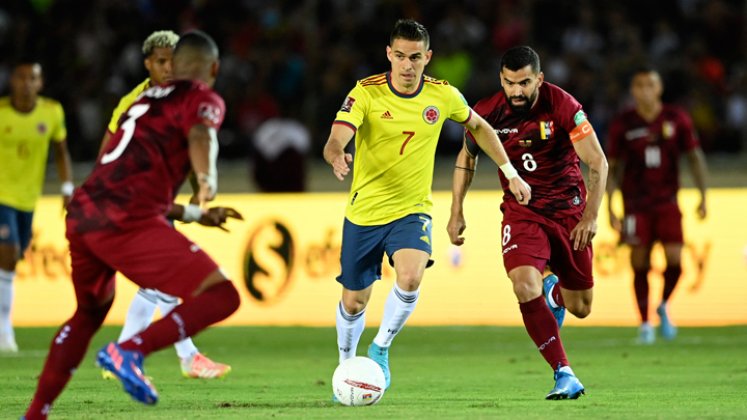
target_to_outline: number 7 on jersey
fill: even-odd
[[[416,132],[410,131],[404,131],[401,133],[407,136],[402,145],[400,151],[399,155],[403,155],[405,147],[408,143],[414,136]]]

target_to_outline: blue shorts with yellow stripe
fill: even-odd
[[[395,252],[401,249],[417,249],[426,252],[430,255],[432,251],[431,241],[431,217],[424,214],[412,214],[383,225],[369,226],[362,226],[354,224],[346,218],[344,222],[341,255],[341,273],[336,279],[348,290],[362,290],[367,288],[375,281],[381,278],[383,257],[385,253],[389,258],[390,263]]]

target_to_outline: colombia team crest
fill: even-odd
[[[438,121],[440,116],[440,112],[436,106],[429,106],[424,109],[422,116],[425,122],[432,125]]]

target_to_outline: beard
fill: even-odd
[[[537,98],[538,94],[538,88],[528,97],[523,95],[511,96],[504,92],[507,98],[507,102],[512,111],[519,114],[526,114],[530,111],[532,106]],[[520,105],[517,105],[512,102],[516,99],[523,99],[524,103]]]

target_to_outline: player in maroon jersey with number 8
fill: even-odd
[[[473,110],[487,120],[501,137],[503,147],[522,178],[532,187],[532,198],[526,206],[519,205],[508,191],[505,177],[500,178],[504,191],[503,204],[502,241],[504,266],[512,283],[526,329],[542,355],[554,371],[555,387],[547,394],[546,399],[576,399],[586,391],[571,368],[559,335],[566,308],[577,317],[584,318],[590,314],[593,294],[592,253],[591,242],[597,231],[597,215],[604,193],[607,174],[607,162],[596,135],[581,105],[569,94],[558,87],[544,81],[537,53],[528,46],[520,46],[508,50],[501,59],[500,70],[501,91],[478,102]],[[454,175],[451,217],[447,228],[452,244],[461,245],[466,224],[463,212],[463,202],[475,168],[479,148],[467,132],[464,146],[458,155]],[[579,159],[589,167],[588,192],[582,176]],[[542,274],[549,265],[554,273],[543,280]]]
[[[146,90],[128,110],[119,128],[105,148],[88,179],[76,192],[68,209],[66,236],[69,240],[72,265],[72,278],[78,306],[72,318],[65,322],[54,339],[33,400],[26,414],[27,419],[46,418],[53,402],[60,393],[83,358],[91,338],[104,321],[114,299],[115,273],[119,271],[141,287],[152,288],[182,298],[182,303],[165,316],[123,343],[110,342],[97,353],[97,361],[102,367],[113,372],[133,398],[145,404],[156,404],[159,395],[143,373],[143,359],[151,353],[190,336],[227,317],[238,308],[240,301],[237,290],[208,255],[171,226],[166,219],[176,194],[192,169],[196,175],[199,189],[196,193],[202,206],[214,198],[217,188],[217,131],[223,120],[225,108],[222,98],[211,89],[218,71],[218,47],[209,36],[198,30],[182,35],[173,52],[173,69],[175,81]]]
[[[660,318],[660,333],[664,339],[675,339],[677,330],[669,319],[667,304],[681,275],[681,253],[683,245],[682,216],[677,201],[679,186],[679,160],[681,153],[688,156],[694,180],[701,196],[697,211],[701,219],[706,216],[706,163],[690,118],[680,107],[661,103],[663,87],[659,73],[652,68],[643,67],[636,70],[632,76],[630,91],[635,103],[634,108],[625,111],[610,123],[607,150],[610,160],[610,175],[607,186],[609,219],[612,227],[621,233],[621,239],[631,246],[631,263],[634,273],[634,288],[641,321],[638,340],[642,344],[652,344],[655,340],[655,333],[648,319],[649,291],[648,277],[652,247],[657,240],[663,245],[666,261],[662,299],[656,311]],[[622,223],[612,209],[612,197],[618,185],[622,193],[625,215]]]

